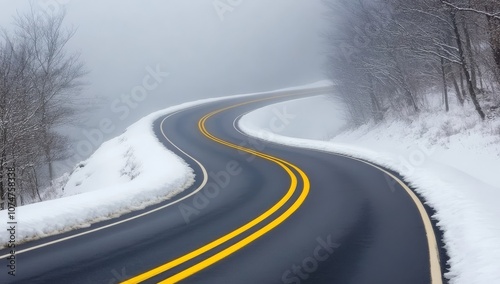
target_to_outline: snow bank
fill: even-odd
[[[92,223],[118,216],[168,199],[191,185],[195,181],[193,172],[184,161],[164,147],[158,140],[153,132],[152,126],[154,121],[166,112],[162,111],[148,116],[129,127],[123,134],[104,143],[98,149],[90,158],[78,164],[66,184],[62,198],[47,201],[18,207],[16,211],[17,223],[17,243],[75,229],[88,226]],[[9,236],[7,231],[0,231],[0,241],[3,245]],[[7,215],[2,213],[0,222],[7,223]]]
[[[404,178],[437,212],[434,217],[444,232],[444,239],[449,256],[450,271],[445,275],[453,283],[465,284],[474,283],[498,283],[500,279],[500,209],[498,205],[500,198],[500,120],[481,123],[472,109],[465,114],[460,110],[446,114],[441,112],[424,113],[403,121],[389,118],[379,124],[373,123],[352,131],[339,132],[333,136],[316,127],[319,124],[328,129],[342,129],[342,116],[337,107],[326,108],[321,99],[310,98],[292,101],[265,107],[248,114],[240,119],[239,126],[247,134],[287,145],[309,148],[352,156],[376,163],[399,172]],[[292,118],[294,111],[309,114],[310,118],[307,125],[296,123],[294,119],[287,125],[287,129],[273,132],[262,117],[271,117],[275,108],[286,108]],[[311,129],[317,129],[319,133],[310,134]],[[308,104],[317,104],[305,109]],[[299,139],[297,133],[302,133]]]
[[[194,175],[192,169],[179,157],[164,147],[158,140],[153,131],[153,122],[162,116],[202,104],[227,99],[227,97],[201,100],[172,107],[151,114],[132,125],[121,135],[102,144],[91,157],[80,163],[70,175],[66,175],[55,181],[55,184],[65,184],[63,193],[52,191],[43,198],[58,198],[51,200],[17,207],[16,212],[17,229],[16,234],[16,243],[19,243],[84,227],[96,222],[113,218],[132,211],[141,209],[168,199],[188,188],[194,181]],[[332,84],[328,81],[321,81],[313,84],[268,92],[266,94],[277,92],[326,87]],[[5,230],[0,230],[0,245],[5,246],[9,237],[9,232]],[[0,223],[7,224],[8,220],[7,211],[0,211]],[[260,95],[265,93],[256,93],[233,96],[232,98]]]

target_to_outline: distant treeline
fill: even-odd
[[[486,119],[498,109],[500,98],[500,1],[494,0],[324,0],[329,9],[332,23],[332,31],[326,35],[331,48],[328,69],[331,77],[338,86],[338,95],[348,108],[353,123],[360,124],[373,119],[380,120],[391,110],[404,116],[420,111],[428,106],[426,94],[432,88],[439,87],[443,94],[443,110],[449,111],[449,90],[454,99],[461,104],[471,103],[482,120]]]

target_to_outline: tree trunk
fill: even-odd
[[[474,57],[470,35],[468,28],[465,17],[464,19],[463,28],[464,34],[465,46],[465,50],[464,54],[467,56],[469,65],[470,74],[471,82],[474,88],[477,90],[477,83],[476,66],[475,62]]]
[[[460,88],[458,83],[454,72],[453,71],[451,72],[452,76],[452,80],[457,98],[459,102],[463,107],[464,103],[464,96],[463,96]]]
[[[479,66],[475,66],[477,67],[477,72],[479,80],[479,84],[481,93],[484,94],[484,89],[485,91],[483,76],[481,70]]]
[[[49,181],[52,186],[53,179],[54,181],[54,170],[53,161],[50,161],[48,164],[49,177]]]
[[[35,168],[36,167],[31,166],[33,176],[34,184],[33,189],[38,197],[40,201],[44,201],[43,200],[41,196],[39,191],[39,187],[38,183],[37,174]]]
[[[375,94],[374,87],[373,79],[371,75],[369,75],[370,87],[369,93],[370,95],[372,106],[372,110],[374,113],[375,119],[378,121],[382,120],[383,118],[380,105]]]
[[[418,107],[410,86],[407,81],[407,76],[403,69],[399,59],[395,52],[390,52],[390,54],[394,60],[395,66],[398,73],[398,76],[400,80],[398,80],[401,87],[404,91],[405,100],[407,105],[413,108],[415,112],[419,112],[419,108]]]
[[[497,77],[498,82],[500,83],[500,20],[497,19],[491,16],[487,16],[488,28],[489,35],[490,39],[490,46],[492,50],[493,56],[497,69],[495,73]],[[493,7],[486,5],[485,10],[490,13],[494,10]]]
[[[446,112],[450,111],[449,110],[448,93],[447,87],[445,65],[443,57],[440,58],[441,64],[441,69],[443,85],[443,92],[445,107]]]
[[[450,9],[450,14],[458,48],[463,72],[466,78],[466,82],[468,86],[469,94],[477,112],[483,121],[485,119],[485,115],[478,101],[474,87],[471,79],[466,60],[463,47],[460,33],[458,28],[457,21],[456,12]]]
[[[53,162],[51,150],[49,146],[50,145],[45,145],[45,156],[48,169],[49,179],[49,183],[50,181],[51,185],[54,178],[53,163]],[[45,141],[47,141],[46,139]]]
[[[405,90],[405,94],[408,102],[413,108],[415,112],[419,112],[419,108],[418,107],[415,99],[412,92],[406,87]]]
[[[468,97],[467,96],[468,93],[465,87],[464,82],[463,73],[463,69],[461,69],[459,73],[460,87],[462,91],[462,93],[464,100]]]

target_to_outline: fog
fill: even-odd
[[[321,0],[188,0],[151,0],[147,1],[117,0],[98,1],[80,0],[45,0],[34,2],[35,8],[50,11],[67,10],[66,25],[75,27],[77,31],[67,49],[79,52],[89,72],[85,79],[88,83],[81,96],[97,103],[99,107],[81,116],[80,124],[71,133],[75,142],[82,138],[82,130],[95,128],[103,117],[111,119],[117,128],[113,133],[106,135],[105,139],[118,135],[129,125],[141,117],[156,110],[180,103],[198,99],[269,90],[309,83],[324,79],[324,48],[321,34],[326,31],[327,25]],[[23,13],[29,6],[29,2],[0,0],[0,25],[7,29],[16,12]],[[139,100],[125,102],[136,87],[144,85],[144,80],[148,81],[148,92]],[[160,70],[159,80],[148,80],[151,70]]]

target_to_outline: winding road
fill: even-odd
[[[155,122],[154,129],[160,141],[190,164],[197,177],[194,185],[173,199],[157,205],[79,230],[31,242],[18,247],[16,276],[12,277],[1,271],[0,283],[277,283],[443,283],[442,270],[444,259],[437,229],[429,217],[432,213],[396,174],[369,163],[340,155],[279,145],[247,136],[237,129],[237,121],[242,114],[271,103],[325,93],[325,87],[307,90],[285,91],[247,97],[237,97],[189,108],[163,117]],[[270,127],[286,127],[289,120],[286,110],[277,108],[275,117],[268,122]]]

